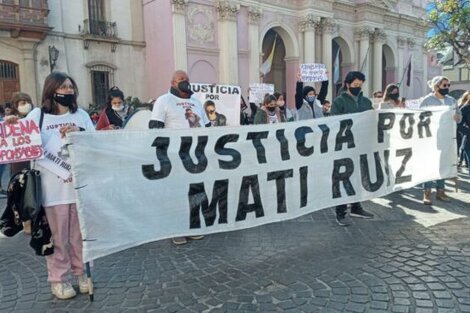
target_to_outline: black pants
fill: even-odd
[[[347,204],[342,204],[344,205],[340,205],[336,206],[336,215],[339,217],[344,217],[346,214],[347,208]],[[351,210],[353,210],[361,208],[361,204],[360,202],[356,202],[351,204]]]

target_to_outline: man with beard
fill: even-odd
[[[187,73],[181,70],[177,70],[173,75],[169,92],[159,97],[154,104],[151,118],[149,122],[149,128],[169,128],[176,129],[200,127],[211,127],[203,108],[201,102],[192,96],[193,92],[191,91],[189,79]],[[175,245],[187,244],[187,238],[195,240],[202,239],[204,236],[194,236],[190,237],[178,237],[171,239]],[[196,116],[198,120],[197,123],[194,123]]]

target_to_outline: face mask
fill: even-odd
[[[24,104],[26,105],[18,106],[18,112],[22,114],[23,115],[27,115],[32,109],[32,105],[33,104],[29,103]]]
[[[75,99],[75,95],[73,94],[65,94],[55,93],[53,99],[58,103],[63,106],[67,107],[71,107],[73,104]]]
[[[395,94],[391,94],[390,93],[389,98],[395,101],[399,99],[399,94],[397,93],[393,93]]]
[[[124,109],[124,105],[122,103],[121,105],[117,107],[113,106],[112,107],[113,110],[116,111],[122,111]]]
[[[358,96],[361,91],[361,87],[350,87],[349,90],[352,95],[357,96]]]
[[[178,83],[178,89],[182,92],[187,93],[191,93],[190,83],[187,81],[182,81]]]
[[[270,112],[274,112],[276,108],[277,107],[267,107],[267,108]]]
[[[307,96],[307,98],[306,96],[307,102],[312,103],[310,102],[315,102],[316,98],[316,96]]]
[[[439,93],[444,96],[448,94],[449,94],[449,88],[439,88]]]

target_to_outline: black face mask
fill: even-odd
[[[439,88],[439,93],[444,96],[449,94],[449,88]]]
[[[396,94],[391,94],[390,93],[389,98],[395,101],[399,99],[399,93],[394,93]]]
[[[178,84],[178,88],[181,92],[186,93],[191,93],[190,83],[187,81],[180,81]]]
[[[68,107],[72,107],[74,103],[75,99],[75,95],[73,94],[65,94],[55,93],[53,99],[58,103],[63,106]]]
[[[360,87],[349,87],[349,90],[352,95],[357,96],[358,96],[361,91],[362,88]]]
[[[274,112],[276,109],[276,107],[267,107],[267,108],[270,112]]]

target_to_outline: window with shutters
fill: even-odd
[[[20,91],[20,85],[18,65],[14,63],[8,61],[0,60],[0,105],[11,100],[13,93]]]

